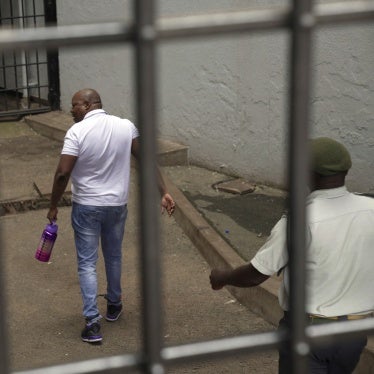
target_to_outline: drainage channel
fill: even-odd
[[[7,215],[16,214],[33,210],[47,209],[49,206],[51,194],[47,194],[46,195],[42,195],[36,198],[25,199],[19,200],[9,200],[0,202],[0,217]],[[66,206],[71,206],[71,192],[65,192],[58,205],[59,207]]]

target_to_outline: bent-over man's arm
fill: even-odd
[[[211,271],[210,278],[212,289],[217,290],[221,289],[227,285],[238,287],[251,287],[256,286],[262,283],[269,278],[269,276],[261,273],[250,263],[245,265],[238,267],[232,270],[224,270],[214,269]]]

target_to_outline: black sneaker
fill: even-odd
[[[105,318],[107,321],[112,322],[117,321],[122,312],[122,304],[118,305],[115,305],[107,304],[107,312]]]
[[[102,336],[100,332],[100,324],[97,322],[92,322],[94,323],[87,322],[85,328],[82,330],[81,337],[84,342],[93,343],[101,342],[102,340]]]

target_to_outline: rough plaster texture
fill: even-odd
[[[159,125],[160,135],[167,139],[177,141],[190,146],[190,161],[212,169],[279,186],[285,186],[287,147],[288,68],[289,36],[285,31],[191,39],[162,43],[159,49],[158,81]],[[354,168],[348,176],[348,187],[358,191],[374,191],[373,165],[374,161],[374,80],[374,50],[373,46],[374,26],[367,24],[320,28],[315,35],[315,49],[313,65],[314,87],[312,98],[312,122],[311,135],[316,136],[330,136],[345,143],[352,153]],[[115,45],[107,47],[64,49],[60,50],[60,62],[62,101],[62,109],[69,110],[71,94],[83,87],[94,87],[100,91],[106,109],[113,113],[134,120],[134,105],[133,54],[132,47]],[[61,25],[131,19],[131,2],[124,0],[99,1],[87,0],[78,2],[71,0],[57,0],[58,20]],[[274,4],[279,5],[279,1],[244,1],[239,0],[201,1],[160,0],[158,12],[161,17],[231,10],[244,9],[250,4],[254,6]]]

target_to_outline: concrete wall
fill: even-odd
[[[190,162],[254,180],[284,187],[286,178],[288,55],[289,34],[283,31],[191,39],[159,44],[159,111],[160,135],[164,138],[187,144],[190,148]],[[358,191],[374,191],[374,124],[374,51],[372,42],[374,35],[374,26],[366,24],[321,28],[315,33],[314,78],[312,136],[330,136],[345,143],[352,153],[354,167],[348,178],[349,187]],[[61,49],[60,54],[62,108],[69,111],[71,95],[80,88],[91,87],[98,89],[102,96],[106,110],[116,114],[134,120],[133,55],[131,47],[117,45],[103,48]],[[64,25],[124,19],[131,19],[131,2],[127,0],[83,0],[78,2],[71,0],[57,0],[59,25]],[[274,4],[279,5],[279,1],[230,0],[202,1],[160,0],[159,15],[170,16],[229,10],[245,9],[249,4],[254,6]]]

